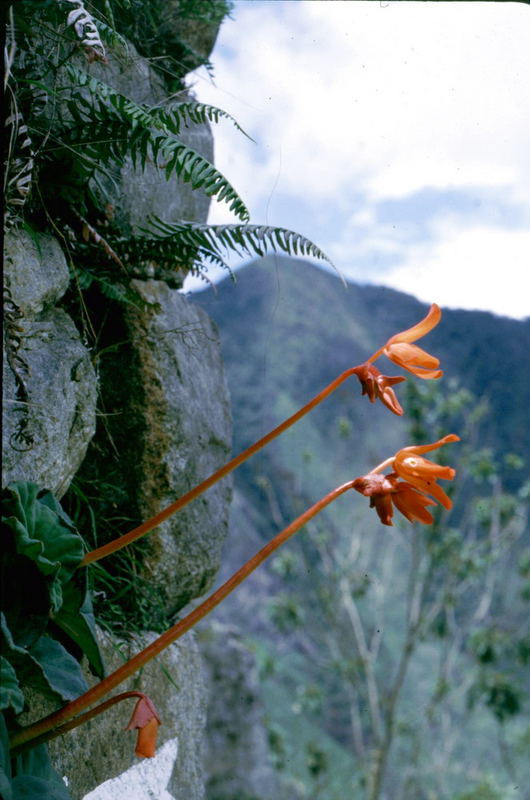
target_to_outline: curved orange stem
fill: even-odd
[[[251,456],[299,420],[327,397],[350,376],[356,373],[358,367],[353,367],[342,373],[298,411],[203,481],[164,509],[140,525],[122,536],[86,554],[78,566],[84,566],[97,561],[119,550],[137,540],[188,504],[205,491],[231,472]]]
[[[13,733],[11,739],[11,747],[18,749],[35,741],[42,741],[43,735],[61,728],[60,733],[66,730],[64,724],[104,696],[155,657],[207,615],[212,610],[281,545],[323,509],[348,490],[353,488],[353,481],[349,481],[331,491],[293,521],[261,549],[208,598],[191,612],[139,653],[81,696],[61,709],[33,724]]]
[[[29,747],[33,747],[57,737],[73,729],[97,716],[119,702],[132,697],[142,698],[146,697],[145,693],[138,691],[127,691],[113,697],[105,701],[94,708],[78,716],[66,723],[58,727],[49,730],[34,738],[22,745],[12,748],[10,755],[13,757],[23,750]]]

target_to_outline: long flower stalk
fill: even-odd
[[[216,483],[229,474],[250,457],[298,421],[332,393],[346,380],[353,375],[358,373],[359,367],[353,367],[343,372],[299,410],[230,461],[157,514],[122,536],[86,554],[79,566],[84,566],[102,559],[137,540],[187,505],[197,497]]]
[[[406,378],[384,376],[372,365],[382,354],[420,378],[427,379],[439,378],[443,374],[441,370],[433,369],[439,365],[438,359],[411,343],[429,333],[441,320],[441,310],[436,304],[432,304],[426,317],[412,327],[393,336],[364,363],[343,372],[299,410],[267,434],[196,486],[154,516],[122,536],[86,554],[78,566],[87,566],[119,550],[140,538],[191,502],[197,497],[235,469],[242,463],[298,421],[332,393],[346,380],[355,374],[361,383],[363,394],[367,394],[371,403],[378,399],[395,414],[402,415],[403,411],[392,387]]]
[[[207,599],[186,616],[139,653],[81,696],[64,707],[33,724],[14,732],[11,738],[11,746],[15,753],[27,748],[70,729],[70,720],[75,721],[80,713],[98,701],[169,646],[195,625],[209,613],[277,549],[310,520],[341,495],[353,487],[354,481],[349,481],[334,489],[305,511],[278,534],[249,560]],[[82,722],[90,717],[83,716]]]

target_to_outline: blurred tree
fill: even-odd
[[[508,778],[521,786],[529,776],[515,743],[507,735],[508,723],[521,712],[529,689],[527,665],[530,659],[530,635],[527,601],[530,597],[530,557],[521,545],[528,521],[528,487],[513,495],[503,491],[500,468],[521,469],[520,459],[505,457],[503,465],[496,463],[490,451],[480,449],[476,426],[488,410],[467,390],[450,383],[444,394],[437,386],[408,385],[407,417],[411,420],[408,443],[424,443],[427,429],[432,439],[458,430],[464,443],[450,453],[451,465],[457,468],[452,512],[437,511],[433,526],[402,524],[367,534],[361,523],[347,537],[329,523],[315,521],[293,550],[284,553],[275,568],[284,581],[284,590],[270,603],[271,616],[282,632],[291,631],[297,647],[309,655],[314,668],[313,685],[323,681],[326,698],[317,697],[331,734],[352,747],[358,771],[358,794],[368,800],[425,798],[454,798],[455,778],[452,765],[470,714],[490,712],[489,723],[497,730],[498,756]],[[305,685],[297,690],[299,714],[304,701],[316,697]],[[487,796],[483,784],[476,787],[479,796]],[[481,756],[468,752],[469,763]]]

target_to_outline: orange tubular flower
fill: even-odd
[[[156,753],[156,741],[158,728],[160,723],[160,719],[153,704],[147,696],[144,696],[139,699],[134,709],[126,730],[138,729],[135,752],[137,756],[149,758],[154,757]]]
[[[459,437],[454,434],[449,434],[431,445],[412,446],[401,449],[394,458],[393,466],[397,475],[422,492],[431,495],[442,505],[449,510],[452,506],[452,502],[443,490],[436,482],[438,478],[452,480],[455,474],[455,470],[447,466],[441,466],[423,458],[422,454],[436,449],[447,443],[459,441]]]
[[[432,304],[427,316],[414,326],[391,337],[387,342],[382,351],[392,362],[409,371],[418,377],[425,379],[436,379],[441,377],[443,372],[437,368],[440,360],[411,343],[429,333],[439,322],[441,318],[441,310],[436,304]]]
[[[422,454],[438,448],[447,443],[459,441],[459,437],[453,433],[432,444],[402,448],[393,458],[386,461],[369,474],[354,480],[353,487],[363,495],[370,497],[370,507],[375,508],[382,524],[392,526],[393,505],[411,522],[418,521],[424,524],[429,524],[433,522],[432,514],[427,510],[427,506],[436,505],[431,496],[447,509],[452,507],[451,500],[436,482],[438,478],[452,480],[455,474],[455,469],[438,465],[423,458]],[[388,475],[381,475],[379,470],[391,465],[394,471]]]
[[[395,414],[401,416],[404,412],[397,398],[392,386],[407,379],[402,376],[393,377],[382,375],[380,371],[374,366],[368,362],[356,368],[355,372],[362,386],[362,395],[367,395],[372,404],[378,399]]]

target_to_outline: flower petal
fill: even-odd
[[[393,511],[392,498],[390,494],[382,494],[380,495],[372,496],[370,502],[370,507],[375,507],[377,513],[381,521],[384,525],[391,526],[393,525],[392,519],[393,515]]]
[[[436,503],[428,497],[414,489],[406,483],[401,482],[397,484],[397,490],[392,497],[394,503],[397,509],[411,522],[418,521],[424,524],[431,524],[433,521],[433,517],[430,512],[426,510],[426,506],[431,505],[435,506]]]
[[[396,342],[413,342],[424,336],[434,328],[440,321],[442,314],[441,310],[437,304],[433,303],[430,308],[428,313],[424,319],[412,327],[393,336],[386,342],[386,347]]]
[[[396,395],[393,389],[387,386],[380,392],[380,396],[381,402],[395,414],[401,416],[404,414],[404,411],[398,400]]]
[[[146,695],[140,697],[136,704],[128,724],[125,730],[140,729],[147,725],[152,719],[156,719],[160,724],[160,719],[154,705],[150,699]]]
[[[147,696],[143,695],[137,702],[134,709],[128,724],[126,730],[138,729],[135,752],[138,757],[154,757],[156,750],[156,741],[158,728],[160,723],[160,719],[153,703]]]
[[[394,363],[401,367],[406,369],[418,377],[425,379],[439,379],[443,374],[443,370],[436,370],[425,368],[429,366],[433,367],[439,365],[439,360],[425,351],[415,345],[403,343],[405,344],[394,344],[383,349],[383,353]]]
[[[135,754],[139,757],[151,758],[156,755],[156,742],[159,723],[157,719],[154,716],[146,725],[138,730],[137,740],[135,750]]]
[[[400,475],[400,477],[406,478],[406,481],[422,493],[431,495],[433,497],[448,510],[452,508],[452,502],[448,496],[441,487],[437,484],[435,479],[427,479],[412,475]]]
[[[411,476],[427,480],[434,480],[438,479],[453,480],[456,471],[450,467],[437,464],[415,454],[406,454],[395,459],[394,467],[399,476],[407,479]]]
[[[420,455],[435,450],[448,443],[460,441],[460,437],[455,434],[448,434],[432,444],[422,445],[415,445],[402,448],[395,457],[402,453],[414,453]]]
[[[386,494],[393,490],[394,486],[394,482],[389,482],[388,477],[382,474],[373,472],[357,478],[353,481],[352,486],[354,489],[365,496],[373,497],[377,495]]]
[[[374,366],[367,362],[355,368],[355,372],[362,386],[362,394],[368,396],[370,402],[374,403],[376,399],[380,399],[382,403],[394,413],[400,416],[404,413],[402,408],[398,401],[394,391],[391,387],[405,380],[405,376],[385,376]]]
[[[427,368],[435,368],[439,366],[439,359],[425,351],[416,345],[407,343],[395,343],[384,347],[384,352],[390,359],[415,366],[419,366]]]

